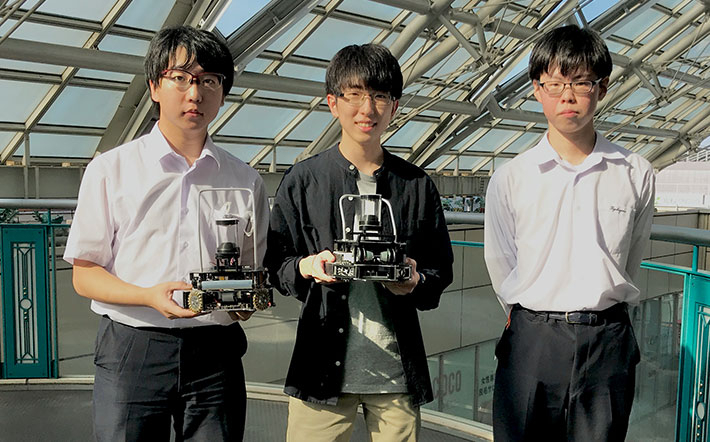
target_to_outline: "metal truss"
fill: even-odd
[[[382,140],[389,149],[433,173],[487,175],[498,165],[533,145],[546,128],[546,121],[534,99],[524,64],[533,44],[543,31],[571,22],[597,30],[610,45],[614,66],[607,95],[599,104],[596,116],[598,129],[615,142],[648,158],[659,169],[692,155],[710,134],[710,4],[688,0],[620,1],[593,19],[584,15],[592,0],[471,0],[463,3],[450,0],[370,0],[370,4],[389,8],[391,15],[364,13],[353,5],[369,3],[364,0],[275,0],[226,38],[235,61],[235,92],[226,98],[226,108],[208,129],[214,140],[236,146],[260,146],[247,160],[254,167],[274,172],[288,167],[293,160],[284,161],[277,155],[279,147],[301,149],[297,160],[316,154],[336,143],[340,133],[338,121],[329,117],[328,123],[305,139],[293,135],[316,113],[329,115],[324,99],[323,78],[297,78],[280,74],[287,69],[315,69],[323,72],[332,53],[312,53],[302,48],[313,47],[321,29],[340,25],[364,31],[370,41],[387,45],[400,61],[405,79],[405,92],[396,115]],[[0,38],[0,58],[67,66],[59,75],[0,68],[0,79],[49,85],[50,89],[24,123],[0,121],[0,134],[13,133],[10,141],[0,146],[0,165],[16,157],[17,149],[25,143],[25,163],[46,161],[32,156],[29,142],[32,133],[100,136],[97,154],[142,134],[153,118],[140,56],[96,50],[97,45],[107,34],[147,42],[153,31],[117,23],[131,0],[117,1],[101,22],[41,12],[41,2],[15,1],[0,1],[0,23],[9,22]],[[39,122],[67,86],[120,91],[123,97],[111,121],[104,128],[43,124]],[[211,30],[230,2],[226,0],[174,0],[164,25],[185,23]],[[229,121],[249,111],[249,105],[267,107],[271,111],[296,110],[294,117],[272,134],[260,136],[229,133]],[[13,38],[13,33],[24,22],[90,32],[82,48]],[[76,76],[80,67],[135,75],[130,82]],[[416,126],[418,137],[404,146],[396,143]],[[507,134],[496,146],[484,141],[493,134]],[[344,45],[354,43],[345,33],[332,36]],[[291,40],[276,47],[288,35]]]

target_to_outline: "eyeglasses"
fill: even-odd
[[[189,72],[181,69],[165,69],[160,76],[166,78],[172,82],[179,91],[185,92],[192,86],[193,82],[198,85],[209,91],[215,91],[220,88],[224,79],[224,75],[218,73],[206,72],[195,74]]]
[[[603,80],[602,78],[592,81],[577,81],[568,83],[556,81],[548,81],[543,83],[538,81],[538,83],[548,95],[553,97],[562,95],[566,87],[569,86],[571,90],[574,94],[582,95],[589,94],[596,85]]]
[[[391,96],[383,93],[367,93],[363,91],[348,91],[350,92],[340,93],[337,95],[345,100],[344,101],[353,106],[360,107],[368,97],[373,102],[376,108],[382,109],[388,106],[393,100]]]

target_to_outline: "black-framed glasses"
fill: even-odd
[[[183,92],[188,90],[192,85],[194,83],[210,91],[214,91],[220,88],[225,77],[222,74],[210,72],[205,72],[196,74],[180,69],[174,68],[165,70],[161,73],[161,77],[168,79],[174,84],[177,89]]]
[[[543,83],[538,81],[538,83],[549,96],[561,96],[568,85],[574,94],[583,95],[591,93],[594,87],[604,79],[602,78],[595,80],[591,80],[568,82],[568,83],[556,81],[548,81]]]
[[[392,103],[393,99],[390,95],[383,93],[370,93],[355,90],[337,94],[338,96],[344,99],[344,101],[353,106],[360,107],[368,97],[371,101],[378,108],[384,108]]]

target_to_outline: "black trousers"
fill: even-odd
[[[509,326],[505,330],[496,348],[497,365],[493,403],[494,441],[624,441],[626,434],[634,395],[635,369],[640,357],[639,350],[628,315],[624,310],[621,315],[597,325],[577,325],[515,307],[511,313]]]
[[[147,329],[130,327],[103,317],[100,322],[95,355],[96,372],[93,396],[94,430],[96,439],[100,441],[170,441],[171,420],[178,440],[227,441],[241,441],[243,437],[246,409],[245,383],[241,357],[246,352],[246,336],[238,323],[228,326],[209,326],[186,329]]]

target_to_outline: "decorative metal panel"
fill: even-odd
[[[38,363],[37,321],[36,302],[37,296],[36,287],[35,243],[11,243],[11,257],[13,265],[13,296],[15,335],[15,364],[34,364]]]
[[[4,362],[2,376],[8,378],[41,378],[50,376],[51,349],[49,345],[49,310],[47,253],[47,242],[46,229],[41,226],[3,226],[0,231],[2,245],[0,259],[1,264],[2,302],[2,318]]]
[[[710,307],[706,306],[699,306],[697,313],[697,322],[695,347],[697,356],[695,366],[693,390],[693,397],[690,407],[691,421],[689,430],[693,433],[690,440],[699,441],[707,441],[708,419],[707,420],[708,405],[708,366],[710,331]]]
[[[679,383],[677,412],[676,441],[680,442],[693,441],[707,441],[709,433],[708,418],[710,404],[708,383],[710,382],[710,277],[690,271],[686,278],[683,296],[684,300],[681,340],[681,357],[679,373]]]

